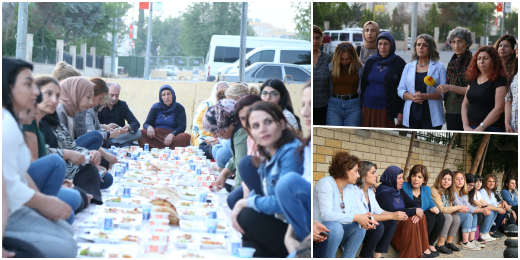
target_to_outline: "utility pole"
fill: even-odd
[[[373,15],[374,13],[373,17],[373,21],[375,21],[375,12],[376,14],[375,10],[376,2],[373,2]]]
[[[412,15],[411,34],[411,42],[410,40],[411,46],[411,50],[413,50],[413,46],[417,37],[417,12],[418,4],[417,2],[413,2],[412,5]]]
[[[133,32],[132,34],[136,33],[135,32],[134,16],[135,10],[134,8],[135,2],[133,2],[132,7],[132,24]],[[131,54],[133,57],[134,53],[134,47],[131,47]],[[133,37],[129,40],[133,41]]]
[[[114,31],[112,35],[112,46],[111,65],[111,72],[115,74],[116,74],[116,60],[117,42],[117,18],[114,18]],[[116,8],[116,16],[118,10]]]
[[[488,44],[488,23],[489,25],[488,15],[486,15],[486,19],[485,30],[485,46],[489,45]]]
[[[506,3],[504,1],[504,4],[502,12],[501,30],[501,36],[505,35],[504,34],[504,26],[506,19],[505,21],[506,15],[506,11],[505,13],[506,6],[505,8]]]
[[[26,60],[26,54],[27,36],[28,14],[28,2],[21,2],[19,3],[18,12],[18,19],[16,39],[16,57],[17,59]]]
[[[145,58],[145,69],[144,76],[146,80],[148,80],[150,75],[150,69],[149,71],[150,65],[149,67],[150,61],[151,42],[152,30],[152,14],[153,2],[150,2],[149,22],[148,25],[147,44]]]
[[[246,51],[247,29],[247,13],[248,3],[246,2],[242,2],[241,16],[240,43],[240,49],[239,70],[239,81],[244,83],[245,79],[245,59]]]

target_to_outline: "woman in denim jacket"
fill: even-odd
[[[299,139],[295,137],[294,133],[288,129],[287,122],[280,107],[272,102],[260,101],[252,105],[246,118],[246,130],[256,141],[259,154],[265,159],[260,162],[255,156],[244,156],[240,162],[239,169],[243,181],[251,191],[248,198],[239,200],[235,205],[231,216],[233,228],[243,234],[244,246],[256,248],[255,257],[286,257],[288,252],[284,244],[284,237],[288,226],[287,221],[279,204],[275,190],[278,180],[286,174],[292,172],[303,174],[303,166],[299,160],[297,149],[302,145]]]

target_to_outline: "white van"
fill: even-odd
[[[352,43],[355,47],[362,45],[364,41],[363,36],[363,29],[361,28],[348,28],[350,29],[336,30],[328,30],[323,32],[324,36],[326,34],[330,36],[331,37],[330,50],[330,54],[334,53],[335,49],[339,43],[347,41]]]
[[[299,65],[310,72],[311,68],[311,50],[307,47],[295,47],[265,46],[263,47],[257,48],[251,51],[246,54],[246,67],[247,67],[257,62],[264,62],[283,63]],[[221,68],[217,71],[217,75],[222,74],[234,74],[239,72],[239,60],[234,63]]]
[[[217,70],[224,66],[228,65],[237,61],[240,57],[240,36],[218,35],[213,35],[210,44],[205,63],[205,79],[208,81],[214,81],[217,74]],[[269,38],[263,37],[256,37],[248,36],[246,42],[246,53],[254,49],[264,46],[301,47],[305,47],[311,50],[311,45],[310,41],[290,39]]]

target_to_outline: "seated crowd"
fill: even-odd
[[[403,170],[396,166],[386,168],[380,178],[381,183],[376,187],[378,174],[376,164],[366,161],[362,161],[357,157],[341,151],[333,155],[329,170],[330,175],[319,180],[314,187],[313,202],[313,257],[334,258],[340,246],[345,258],[355,258],[358,251],[361,258],[379,258],[388,251],[391,244],[398,250],[401,258],[431,258],[463,250],[481,250],[487,242],[505,236],[501,234],[508,224],[517,224],[518,198],[515,178],[505,178],[502,192],[497,192],[497,177],[489,173],[484,177],[445,169],[440,172],[432,187],[427,186],[429,175],[427,168],[421,164],[412,167],[407,177],[403,176]],[[462,236],[461,247],[456,246],[453,241],[460,227]]]
[[[34,79],[32,75],[33,65],[21,60],[3,58],[2,122],[3,218],[3,257],[77,257],[77,246],[70,226],[74,221],[75,215],[92,204],[103,204],[101,189],[110,188],[114,178],[108,171],[118,160],[108,149],[112,146],[121,147],[149,144],[149,148],[199,146],[209,159],[215,159],[214,168],[220,173],[216,185],[217,190],[224,188],[229,192],[228,203],[232,211],[232,227],[243,234],[243,245],[256,248],[255,257],[283,257],[296,255],[298,247],[310,248],[311,218],[311,156],[310,137],[302,140],[302,129],[299,118],[295,116],[288,90],[283,82],[275,79],[266,81],[261,87],[239,83],[231,85],[226,82],[216,83],[209,98],[201,103],[195,110],[191,134],[185,133],[188,124],[185,107],[178,102],[173,88],[167,84],[159,88],[159,101],[152,105],[142,128],[126,102],[119,99],[122,88],[119,84],[107,82],[100,78],[85,79],[71,66],[63,62],[58,63],[51,78],[44,76]],[[311,131],[311,90],[309,82],[302,90],[302,112],[308,137]],[[302,254],[310,256],[310,250],[301,250]]]

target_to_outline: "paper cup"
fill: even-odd
[[[239,257],[242,258],[253,258],[253,255],[256,250],[256,249],[248,247],[240,247],[242,248],[238,248]]]
[[[168,244],[170,235],[168,233],[160,232],[151,232],[151,241],[164,242]]]
[[[151,216],[150,220],[159,220],[157,219],[168,220],[169,218],[169,213],[161,212],[151,212]]]
[[[148,241],[144,243],[144,249],[145,253],[153,253],[164,254],[166,250],[167,244],[166,242],[152,241]]]

